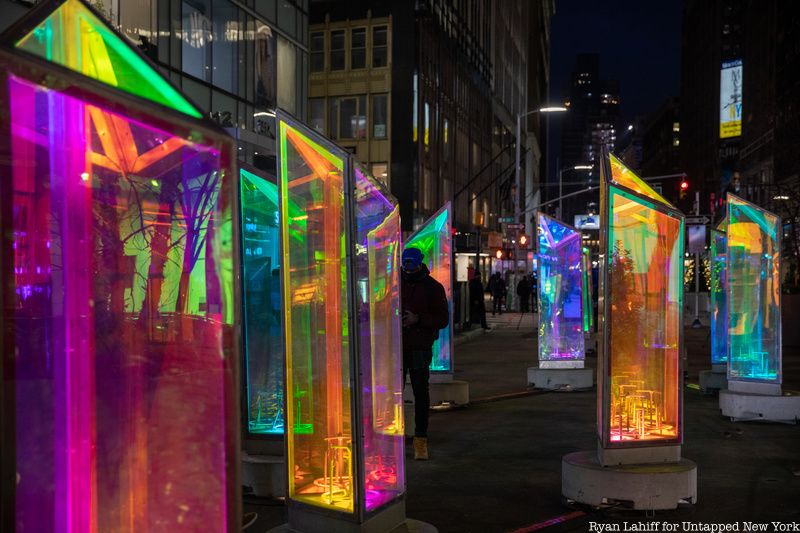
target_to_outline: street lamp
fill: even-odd
[[[521,183],[520,185],[521,147],[521,120],[530,115],[538,113],[554,113],[565,112],[569,109],[563,106],[545,106],[538,109],[531,110],[524,113],[517,114],[516,119],[516,132],[515,169],[515,181],[516,191],[514,195],[514,219],[515,223],[519,223],[521,214],[520,201]],[[527,271],[527,252],[525,259]]]
[[[558,199],[559,203],[558,212],[558,217],[563,223],[563,207],[562,202],[563,196],[563,192],[562,188],[563,184],[563,172],[570,170],[592,170],[594,165],[573,165],[575,166],[561,168],[559,171],[559,195]]]

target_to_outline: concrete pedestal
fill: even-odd
[[[276,498],[285,496],[286,486],[286,464],[283,456],[269,455],[252,455],[242,451],[241,476],[242,485],[252,488],[254,495],[261,497]]]
[[[592,451],[570,453],[562,458],[562,496],[569,501],[594,506],[613,504],[623,504],[635,510],[664,510],[675,509],[681,502],[693,503],[697,503],[697,467],[695,463],[686,459],[671,463],[645,464],[628,464],[605,467],[601,466],[596,453]]]
[[[449,404],[457,406],[463,406],[469,404],[469,382],[461,380],[454,380],[452,374],[448,373],[430,374],[429,384],[430,406],[435,407],[444,404]],[[414,435],[414,401],[413,390],[408,379],[405,385],[403,396],[404,402],[404,408],[405,436],[409,437]]]
[[[406,518],[405,513],[405,502],[401,501],[382,510],[362,523],[347,520],[330,515],[318,513],[290,505],[288,512],[288,523],[272,529],[267,533],[437,533],[437,528],[428,523]]]
[[[529,367],[527,370],[527,383],[541,389],[556,390],[575,390],[590,389],[594,384],[595,369],[589,368],[551,368]]]
[[[699,372],[699,385],[702,392],[706,394],[710,394],[728,388],[727,375],[725,370],[721,371],[713,370],[705,370]]]
[[[780,395],[770,394],[762,394],[732,390],[721,390],[719,396],[719,404],[722,415],[729,418],[733,421],[767,421],[789,423],[800,423],[800,392],[786,392]]]

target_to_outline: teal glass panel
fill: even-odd
[[[779,282],[780,268],[780,221],[779,217],[729,193],[727,200],[727,212],[728,226],[727,234],[728,298],[728,354],[729,358],[728,375],[729,380],[781,383],[781,327]]]
[[[711,357],[712,365],[721,365],[726,364],[728,359],[727,346],[727,271],[726,267],[727,241],[726,232],[712,229],[710,241],[710,278],[711,283],[710,294],[711,315],[710,326],[711,348]]]
[[[253,434],[282,434],[284,429],[283,388],[284,371],[283,366],[281,319],[282,308],[280,278],[280,247],[278,191],[276,179],[265,172],[240,168],[240,179],[242,244],[242,296],[245,339],[245,361],[248,431]]]
[[[425,262],[433,278],[443,285],[447,299],[450,316],[450,324],[445,328],[439,331],[439,337],[434,342],[432,349],[433,356],[429,370],[434,373],[453,373],[452,346],[452,271],[451,267],[452,247],[452,213],[450,201],[448,202],[409,237],[404,248],[417,248],[423,253]]]

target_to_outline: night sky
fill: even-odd
[[[550,101],[559,104],[567,93],[576,55],[580,53],[598,53],[600,57],[600,78],[617,79],[620,85],[620,98],[623,126],[633,122],[634,116],[652,113],[668,96],[680,96],[681,0],[656,0],[647,2],[628,0],[555,0],[556,12],[552,19]],[[556,158],[560,150],[560,120],[557,115],[552,115],[550,127],[549,171],[551,178],[556,174]]]

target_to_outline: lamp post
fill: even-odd
[[[563,206],[562,202],[563,198],[563,172],[570,170],[592,170],[594,165],[573,165],[575,166],[561,168],[559,171],[559,196],[558,217],[560,221],[564,222],[563,217]]]
[[[514,196],[514,219],[515,223],[519,223],[521,214],[520,197],[521,186],[520,182],[521,152],[521,123],[522,119],[530,115],[538,113],[552,113],[565,112],[569,109],[563,106],[547,106],[532,110],[516,115],[516,132],[515,169],[515,184],[516,190]],[[515,247],[518,258],[519,248],[518,241]],[[527,252],[525,259],[527,271]],[[515,257],[514,261],[518,261]],[[516,264],[514,269],[516,271]]]

